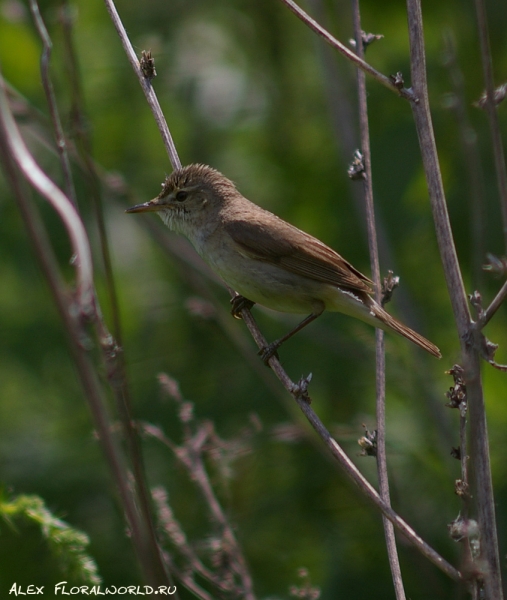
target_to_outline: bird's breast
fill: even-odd
[[[289,272],[272,263],[261,261],[247,256],[228,244],[210,244],[204,244],[202,257],[227,285],[243,296],[260,305],[282,312],[306,314],[312,312],[315,301],[318,297],[315,283],[307,279]]]

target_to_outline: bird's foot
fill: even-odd
[[[278,342],[274,342],[269,344],[258,351],[258,355],[259,355],[266,366],[269,366],[269,362],[270,358],[274,356],[279,360],[279,356],[277,350],[280,345]]]
[[[230,300],[231,306],[231,313],[233,317],[237,319],[241,319],[241,312],[244,308],[249,309],[256,303],[238,294]]]

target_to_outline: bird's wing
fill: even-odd
[[[328,284],[368,293],[372,292],[372,282],[333,250],[317,239],[294,227],[270,213],[265,213],[262,219],[246,221],[240,218],[232,220],[224,224],[226,230],[237,246],[240,252],[254,259],[275,264],[295,274]]]

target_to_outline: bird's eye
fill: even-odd
[[[181,190],[177,192],[175,196],[175,199],[180,202],[186,200],[186,199],[188,196],[188,192]]]

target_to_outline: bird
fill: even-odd
[[[231,301],[233,317],[241,318],[241,310],[257,304],[282,312],[307,315],[297,326],[282,337],[262,348],[259,353],[266,365],[284,342],[326,311],[343,313],[386,331],[392,331],[403,336],[436,357],[441,359],[441,353],[437,346],[393,317],[373,298],[374,288],[372,281],[326,244],[245,198],[233,182],[217,170],[205,164],[191,164],[173,171],[163,182],[161,192],[154,199],[127,209],[127,213],[157,212],[166,226],[171,230],[187,237],[197,252],[211,268],[236,294]]]

